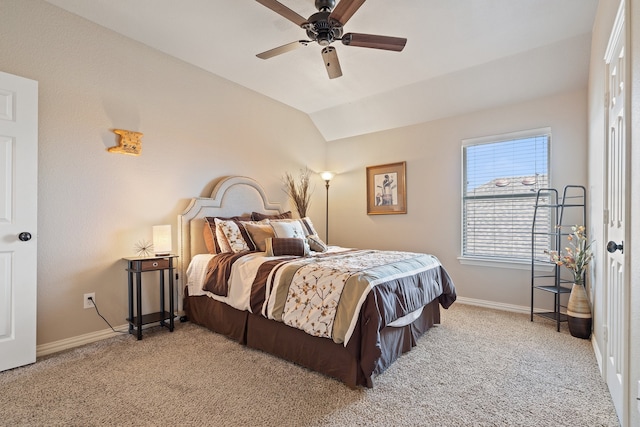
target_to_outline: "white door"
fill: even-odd
[[[0,72],[0,259],[0,371],[35,362],[36,348],[36,326],[37,212],[38,89],[38,82]]]
[[[607,247],[605,254],[605,277],[606,313],[605,340],[606,379],[618,416],[623,425],[628,425],[628,363],[627,359],[628,327],[628,290],[629,276],[625,244],[628,243],[625,225],[628,217],[628,209],[627,198],[630,187],[628,183],[628,132],[626,124],[626,106],[627,100],[625,43],[624,2],[622,2],[610,39],[605,58],[608,78],[607,91],[608,91],[606,152],[606,201],[607,211],[605,228]]]

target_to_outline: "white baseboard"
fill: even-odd
[[[591,339],[591,341],[594,352],[598,366],[601,376],[605,375],[604,374],[604,371],[602,355],[596,338],[592,332]]]
[[[118,335],[118,332],[115,332],[109,328],[103,330],[77,336],[49,343],[36,346],[36,357],[39,357],[55,353],[87,344]],[[124,332],[128,331],[128,323],[114,328],[117,331]]]
[[[483,300],[463,297],[457,296],[456,302],[464,304],[477,306],[481,307],[526,314],[530,314],[530,306],[521,306],[496,302],[493,301]]]
[[[122,332],[128,332],[128,324],[118,326],[114,327],[115,331],[110,328],[57,341],[36,346],[36,357],[39,357],[59,352],[65,350],[77,347],[97,341],[109,338],[118,335]],[[154,323],[143,325],[142,330],[149,328],[158,326],[158,323],[154,322]],[[179,322],[179,316],[175,316],[174,322]]]

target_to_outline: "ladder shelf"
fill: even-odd
[[[557,330],[560,331],[560,324],[567,321],[566,308],[563,296],[571,293],[571,288],[562,285],[573,282],[564,276],[560,267],[549,260],[549,251],[561,252],[564,238],[570,234],[562,229],[574,225],[586,225],[586,190],[584,186],[576,185],[566,185],[561,196],[556,188],[544,188],[537,190],[531,233],[531,307],[530,320],[533,321],[535,315],[555,321]],[[535,299],[539,293],[553,294],[553,306],[551,310],[535,309]]]

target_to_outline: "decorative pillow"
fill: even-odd
[[[300,221],[296,220],[277,220],[271,221],[270,219],[269,223],[272,227],[274,231],[275,237],[282,238],[302,238],[306,237],[303,227]]]
[[[244,227],[242,226],[240,221],[232,220],[220,220],[219,218],[215,218],[216,227],[221,230],[229,245],[231,252],[236,253],[244,251],[250,251],[255,250],[255,246],[249,236]]]
[[[300,224],[305,236],[314,235],[318,234],[314,227],[312,222],[309,217],[305,217],[300,219],[275,219],[269,220],[272,224],[276,222],[296,222],[300,223]],[[282,236],[277,236],[280,237]]]
[[[310,218],[309,217],[305,217],[300,219],[299,220],[303,226],[304,231],[306,236],[315,235],[317,236],[318,234],[314,227],[312,222]]]
[[[311,250],[315,251],[316,252],[325,252],[328,250],[328,246],[316,235],[311,235],[307,236],[307,242]]]
[[[272,227],[269,223],[242,222],[242,224],[248,233],[257,250],[262,252],[266,252],[266,248],[265,239],[276,236]]]
[[[265,214],[257,212],[252,212],[251,217],[252,221],[259,221],[267,219],[291,219],[292,217],[292,211],[288,211],[280,214]]]
[[[228,240],[225,235],[223,231],[218,224],[215,228],[215,241],[217,253],[228,253],[233,252]]]
[[[203,229],[203,233],[205,242],[207,249],[210,254],[222,253],[226,251],[224,251],[220,244],[228,246],[225,242],[218,242],[218,238],[222,233],[216,233],[215,217],[205,217],[205,224]],[[247,216],[238,216],[234,217],[217,217],[218,219],[223,220],[237,220],[241,221],[245,220],[250,222],[251,218]],[[230,252],[229,248],[226,252]]]
[[[280,256],[284,255],[299,256],[305,256],[309,254],[309,248],[304,238],[274,238],[268,238],[265,240],[266,250],[266,256]]]

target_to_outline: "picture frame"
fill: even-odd
[[[407,214],[406,187],[406,161],[374,166],[370,166],[366,168],[367,190],[367,215],[388,214]]]

